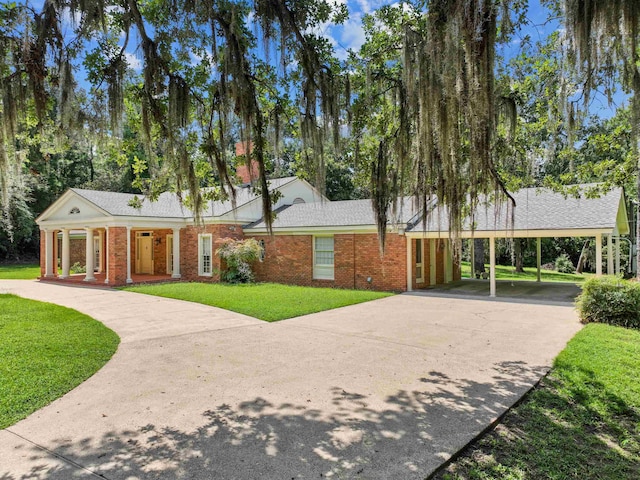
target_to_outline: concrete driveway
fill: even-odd
[[[120,479],[314,479],[318,478],[399,479],[423,479],[506,410],[546,372],[553,359],[580,327],[572,307],[403,295],[269,324],[238,314],[189,303],[119,291],[71,287],[25,281],[0,281],[0,290],[76,308],[105,323],[123,338],[116,355],[103,369],[73,391],[19,423],[0,432],[0,476],[1,480],[95,478]]]

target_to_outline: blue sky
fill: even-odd
[[[384,5],[398,5],[399,1],[391,2],[384,0],[329,0],[339,5],[346,4],[350,14],[348,19],[343,25],[323,24],[317,32],[329,39],[335,50],[337,57],[341,59],[346,59],[349,50],[358,50],[365,40],[362,24],[363,16],[376,10]],[[529,0],[529,7],[527,15],[527,25],[512,40],[510,44],[499,46],[498,53],[507,59],[519,53],[521,38],[525,35],[529,35],[533,42],[544,40],[548,35],[562,27],[557,20],[548,21],[548,11],[540,5],[540,0]],[[610,107],[605,99],[596,95],[590,108],[592,112],[604,117],[610,117],[615,110]],[[127,55],[130,66],[136,70],[140,70],[142,66],[139,52],[129,51]],[[45,0],[26,0],[34,9],[41,10]],[[626,101],[627,96],[620,92],[614,98],[615,103],[619,105]],[[83,72],[78,72],[78,79],[82,85],[87,84],[81,79]]]

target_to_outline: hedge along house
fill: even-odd
[[[276,215],[271,236],[262,220],[261,199],[250,189],[248,168],[243,174],[247,183],[238,188],[235,208],[228,202],[211,202],[203,215],[202,224],[196,226],[193,214],[181,204],[175,194],[165,193],[154,203],[143,197],[138,209],[130,205],[135,195],[74,189],[67,191],[37,219],[41,232],[41,278],[62,281],[81,281],[117,286],[129,283],[171,279],[216,281],[220,262],[215,254],[216,240],[223,238],[257,238],[264,247],[264,258],[254,266],[257,280],[303,285],[400,291],[423,288],[460,279],[460,268],[453,258],[445,212],[432,206],[427,225],[423,225],[411,199],[403,199],[398,213],[389,224],[384,255],[380,254],[375,218],[370,200],[330,202],[308,183],[294,177],[270,180],[270,190],[280,192],[275,208]],[[623,190],[615,190],[597,199],[565,197],[545,190],[525,189],[515,194],[517,204],[513,225],[508,222],[506,208],[496,214],[492,205],[478,211],[473,232],[467,224],[460,237],[489,238],[491,254],[491,295],[495,295],[495,238],[585,236],[595,236],[598,258],[602,258],[602,235],[608,238],[608,260],[612,262],[612,238],[629,232]],[[86,275],[70,275],[71,236],[82,229],[84,233]],[[54,239],[61,235],[60,247]]]

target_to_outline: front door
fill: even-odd
[[[148,233],[144,233],[136,238],[136,273],[141,274],[153,274],[153,237]]]

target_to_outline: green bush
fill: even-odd
[[[555,263],[555,270],[560,273],[567,273],[571,274],[575,273],[575,267],[570,259],[567,254],[563,254],[556,258]]]
[[[217,241],[220,246],[216,251],[217,255],[226,262],[226,268],[221,273],[221,280],[230,283],[250,283],[254,281],[254,275],[251,266],[252,263],[259,259],[263,251],[262,247],[257,240],[251,238],[243,240],[237,240],[230,238],[224,238]]]
[[[79,262],[75,262],[70,268],[70,273],[75,274],[86,273],[86,267]]]
[[[597,322],[632,328],[640,328],[640,283],[633,281],[626,281],[613,276],[593,277],[584,282],[582,292],[577,299],[577,307],[580,318],[583,323]]]

